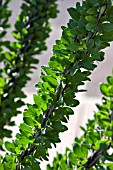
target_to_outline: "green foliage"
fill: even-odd
[[[26,86],[27,81],[31,80],[30,79],[29,74],[33,72],[34,67],[35,69],[34,64],[36,65],[39,61],[38,60],[34,55],[39,54],[43,51],[47,49],[45,42],[45,41],[49,36],[50,30],[51,32],[49,21],[50,18],[55,18],[58,11],[57,9],[56,0],[52,0],[48,1],[48,6],[46,0],[40,1],[37,4],[37,1],[28,1],[24,0],[21,6],[21,11],[15,24],[15,29],[12,33],[13,37],[16,39],[14,42],[6,41],[1,41],[1,48],[5,46],[6,50],[1,51],[1,60],[0,60],[3,64],[4,66],[2,70],[0,70],[0,131],[2,131],[2,133],[0,133],[0,139],[2,140],[5,136],[10,137],[11,137],[11,131],[8,130],[4,127],[5,125],[12,126],[14,125],[14,122],[10,120],[12,116],[16,116],[16,115],[21,112],[17,109],[24,105],[24,102],[21,100],[26,97],[26,96],[22,90],[22,88]],[[5,30],[9,25],[6,22],[8,19],[10,13],[8,9],[8,4],[9,0],[5,0],[7,1],[3,3],[1,7],[1,11],[3,14],[3,16],[1,16],[1,26],[4,30],[1,34],[3,35]]]
[[[84,89],[79,89],[86,81],[90,80],[89,76],[96,66],[96,61],[103,61],[104,55],[103,49],[109,46],[109,42],[113,40],[113,32],[111,24],[112,12],[112,5],[111,0],[87,0],[82,3],[84,4],[77,3],[75,8],[68,9],[71,18],[67,27],[62,27],[63,30],[61,39],[56,41],[56,45],[53,46],[53,55],[50,59],[48,66],[43,66],[41,73],[41,81],[36,85],[37,89],[37,94],[34,95],[34,105],[28,104],[28,108],[24,112],[23,123],[19,126],[20,132],[16,135],[16,139],[11,142],[5,142],[5,147],[9,152],[1,161],[0,167],[6,170],[9,168],[13,170],[28,169],[40,169],[39,164],[40,160],[48,160],[48,148],[52,148],[52,145],[56,146],[56,143],[60,142],[59,136],[60,132],[63,132],[67,130],[65,123],[68,122],[70,115],[74,114],[72,107],[79,105],[79,102],[76,98],[76,94]],[[106,102],[111,102],[111,99],[104,98],[105,102],[102,106],[102,112],[104,104],[106,105],[105,112],[105,116],[97,116],[95,121],[101,123],[105,118],[105,124],[102,124],[103,128],[107,127],[106,131],[102,130],[102,141],[100,133],[96,131],[91,132],[95,125],[93,121],[89,120],[88,131],[88,136],[75,139],[75,144],[71,153],[67,148],[65,157],[59,154],[52,168],[58,169],[60,163],[60,169],[72,169],[75,165],[79,169],[88,167],[89,163],[87,160],[89,149],[98,150],[100,151],[96,153],[99,157],[110,147],[111,143],[111,126],[110,118],[108,117],[109,109],[111,109],[111,103],[108,109],[109,104],[105,104]],[[30,36],[30,43],[34,34],[31,29],[29,33],[30,26],[26,32],[23,22],[24,16],[28,12],[29,5],[31,11],[32,7],[36,7],[36,1],[24,0],[26,2],[22,7],[22,9],[26,9],[22,15],[20,15],[15,26],[17,30],[13,32],[14,37],[18,40],[18,43],[11,43],[14,50],[18,46],[22,50],[23,48],[23,43],[26,38],[22,39],[21,34],[27,37],[27,43]],[[29,59],[33,64],[31,54],[32,50],[34,55],[37,45],[37,39],[31,48],[31,46],[27,49],[27,53],[22,51],[19,54],[23,54],[25,61],[29,63]],[[108,77],[108,85],[102,85],[101,90],[107,97],[111,97],[112,93],[112,77]],[[39,31],[40,45],[44,51],[43,41],[46,35],[42,30]],[[44,0],[39,3],[39,7],[43,5],[44,9],[47,7],[49,11],[53,14],[54,8],[50,8],[45,3],[49,2]],[[14,94],[19,95],[20,98],[24,97],[22,93],[18,90],[24,86],[21,81],[19,88],[16,84],[17,91],[14,91]],[[68,163],[66,159],[68,152],[69,151],[70,158],[72,162]],[[41,23],[43,22],[41,16],[46,14],[41,12],[42,8],[39,8]],[[9,114],[11,111],[11,106],[6,110]],[[10,59],[10,55],[5,54],[6,58]],[[112,168],[112,164],[105,165]],[[24,59],[22,59],[20,64],[24,63]],[[31,12],[26,15],[31,16]],[[99,164],[101,168],[104,165]],[[48,169],[52,169],[49,165]],[[85,135],[87,130],[84,130]],[[8,65],[5,72],[7,72]],[[25,65],[25,72],[27,69]],[[100,142],[96,143],[98,139]],[[22,70],[21,74],[24,74]],[[26,3],[30,4],[27,6]],[[26,47],[26,43],[24,47]],[[2,85],[6,83],[2,83]],[[85,142],[86,138],[87,142]]]
[[[0,18],[0,52],[1,54],[3,50],[3,46],[1,46],[5,43],[2,39],[6,36],[7,32],[7,30],[10,26],[11,28],[11,23],[10,25],[8,21],[10,16],[11,16],[11,12],[8,8],[8,3],[9,5],[10,0],[7,0],[3,3],[1,0],[0,3],[0,15],[1,13]],[[3,91],[4,85],[5,87],[5,82],[4,78],[1,77],[2,68],[1,70],[0,68],[0,104],[1,102],[1,96],[2,96],[4,92]],[[3,58],[2,59],[2,55],[0,55],[0,62],[2,62]],[[9,57],[6,52],[7,58]]]
[[[113,166],[113,156],[110,152],[111,149],[113,149],[113,140],[112,142],[113,136],[113,86],[113,76],[108,76],[107,79],[107,84],[102,83],[100,86],[100,89],[103,95],[104,95],[102,99],[102,105],[97,105],[98,110],[96,114],[95,112],[94,119],[92,120],[88,120],[88,122],[86,126],[86,128],[82,127],[81,128],[83,132],[83,135],[79,138],[75,138],[74,144],[73,145],[73,149],[71,150],[67,148],[65,154],[62,155],[58,153],[54,159],[52,166],[48,165],[46,170],[55,170],[57,169],[62,170],[66,168],[67,169],[71,169],[71,170],[75,168],[83,170],[84,169],[104,169],[102,170],[107,169],[112,170]]]

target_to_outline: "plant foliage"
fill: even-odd
[[[63,132],[67,130],[66,124],[68,121],[70,115],[74,114],[72,107],[75,107],[79,105],[79,101],[77,100],[76,95],[79,91],[80,92],[85,90],[80,88],[88,79],[90,81],[89,76],[96,66],[98,61],[103,61],[104,57],[104,53],[102,50],[107,47],[110,46],[110,42],[113,41],[113,8],[111,0],[87,0],[82,2],[82,5],[79,3],[76,4],[76,8],[69,8],[68,11],[71,17],[67,27],[62,27],[62,35],[61,39],[56,41],[56,45],[53,46],[53,55],[50,59],[48,66],[42,66],[41,76],[40,77],[42,81],[36,85],[37,89],[37,94],[34,95],[34,105],[28,104],[28,109],[24,110],[23,117],[24,122],[19,126],[20,132],[16,135],[16,139],[11,142],[5,142],[5,148],[9,151],[1,161],[0,167],[4,170],[10,169],[14,170],[29,169],[29,170],[36,169],[40,169],[40,160],[48,160],[48,148],[52,148],[52,145],[56,146],[56,143],[60,142],[59,133]],[[82,159],[87,157],[88,149],[87,147],[78,145],[74,147],[77,148],[78,158]],[[110,142],[106,140],[102,147],[106,147],[108,149]],[[99,138],[98,133],[93,133],[95,140]],[[102,85],[101,87],[105,93],[104,89],[109,88],[106,84],[106,86]],[[97,150],[101,146],[98,144]],[[87,162],[83,162],[85,167]],[[62,165],[63,169],[67,166]],[[109,89],[106,93],[109,94]],[[109,121],[107,126],[110,125]],[[89,148],[91,145],[89,142]],[[76,156],[75,161],[76,163]]]
[[[12,31],[12,34],[15,39],[14,41],[1,41],[1,49],[2,49],[0,58],[0,62],[2,62],[4,66],[0,71],[0,131],[2,131],[2,133],[0,133],[0,137],[1,141],[4,137],[11,137],[11,130],[9,130],[4,127],[5,125],[12,126],[14,125],[14,121],[11,121],[11,117],[17,115],[21,111],[17,109],[24,105],[24,102],[21,100],[26,97],[25,93],[21,89],[26,86],[27,81],[31,79],[30,78],[29,74],[33,72],[34,67],[34,63],[35,65],[39,62],[38,59],[33,56],[39,54],[43,51],[47,49],[45,42],[45,41],[49,36],[50,30],[51,32],[49,21],[50,18],[55,18],[57,13],[57,7],[56,0],[41,0],[43,1],[38,0],[34,0],[32,1],[28,0],[24,0],[21,6],[21,11],[15,24],[15,29],[16,30]],[[11,0],[7,0],[2,4],[1,5],[1,11],[3,14],[3,16],[1,16],[1,27],[3,30],[1,33],[1,38],[5,35],[6,31],[4,30],[10,25],[7,23],[9,16],[11,13],[8,9],[8,5],[10,1]],[[4,53],[3,46],[6,49]]]
[[[61,170],[65,169],[72,170],[76,169],[81,170],[89,169],[94,170],[101,170],[99,169],[106,170],[112,170],[113,168],[113,156],[112,152],[113,146],[113,76],[108,76],[107,79],[107,84],[102,83],[100,86],[100,89],[103,95],[102,101],[102,105],[97,104],[98,111],[95,113],[93,121],[89,119],[86,128],[82,127],[81,128],[83,132],[83,135],[79,138],[76,137],[73,145],[73,149],[71,150],[67,147],[65,154],[57,154],[57,155],[54,159],[52,166],[48,165],[47,170],[57,170],[55,169]]]

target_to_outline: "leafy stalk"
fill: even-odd
[[[100,168],[104,170],[105,169],[112,170],[113,166],[113,154],[110,153],[110,150],[113,149],[113,76],[108,76],[107,79],[107,84],[102,83],[100,86],[101,91],[103,95],[102,101],[102,105],[97,104],[98,111],[95,113],[94,118],[93,120],[88,120],[88,122],[86,126],[86,128],[82,127],[81,128],[83,132],[83,135],[79,138],[76,137],[73,145],[73,149],[71,150],[67,148],[65,153],[64,155],[60,154],[57,154],[57,155],[54,159],[52,166],[48,165],[46,170],[53,170],[60,169],[58,170],[65,169],[75,169],[82,170],[86,169],[99,170]]]
[[[96,61],[102,61],[104,58],[104,52],[101,51],[108,46],[110,41],[113,41],[113,22],[112,17],[113,7],[110,0],[100,1],[102,0],[92,1],[88,0],[83,2],[82,7],[79,2],[76,5],[76,9],[72,8],[68,9],[70,16],[72,17],[69,22],[67,27],[62,27],[63,30],[61,40],[57,40],[55,45],[53,47],[53,56],[51,57],[47,67],[45,66],[42,67],[41,77],[42,81],[37,84],[38,92],[34,96],[34,103],[36,104],[30,105],[29,103],[28,108],[24,112],[24,122],[20,126],[20,133],[16,134],[16,139],[13,143],[7,142],[5,144],[6,149],[12,153],[8,155],[3,159],[1,166],[5,169],[6,167],[19,170],[24,168],[33,169],[40,169],[39,161],[44,159],[48,161],[48,148],[52,148],[52,144],[56,147],[56,143],[60,142],[59,133],[68,130],[64,123],[68,122],[69,116],[75,113],[70,107],[75,107],[80,103],[76,98],[76,93],[84,90],[79,88],[85,81],[90,80],[88,76],[90,75],[92,70],[96,67]],[[10,162],[8,161],[10,158]]]
[[[9,4],[11,0],[4,0],[6,1],[0,0],[0,66],[4,65],[3,64],[3,59],[1,54],[4,50],[4,48],[3,44],[5,41],[4,39],[7,33],[7,29],[11,27],[11,24],[9,23],[9,19],[11,15],[12,11],[10,10],[9,9]],[[4,94],[4,91],[5,81],[2,75],[3,73],[3,69],[0,69],[0,107],[1,105],[1,98]],[[3,144],[3,141],[0,140],[0,147],[1,149],[1,145]],[[1,112],[1,108],[0,111],[0,115],[2,114]]]
[[[37,58],[33,56],[39,54],[43,51],[47,49],[45,42],[45,41],[49,36],[50,30],[51,32],[49,21],[50,18],[55,18],[58,11],[57,12],[57,7],[56,0],[49,0],[51,1],[43,0],[44,1],[36,0],[31,2],[30,0],[24,0],[21,7],[21,11],[20,15],[19,15],[15,25],[15,29],[12,33],[16,41],[12,42],[6,41],[2,42],[2,45],[6,47],[8,51],[1,54],[1,58],[2,58],[4,63],[4,67],[1,73],[1,78],[3,81],[2,86],[3,86],[1,98],[0,111],[0,131],[3,131],[0,135],[1,140],[5,137],[11,137],[11,131],[5,128],[4,126],[6,125],[13,126],[15,122],[11,121],[12,116],[16,116],[16,115],[21,112],[17,109],[24,105],[24,102],[21,100],[26,97],[22,89],[30,79],[29,75],[35,67],[34,68],[33,64],[37,64],[39,62]]]
[[[0,0],[0,53],[2,53],[4,49],[3,48],[2,43],[4,42],[4,38],[7,33],[7,29],[11,26],[9,23],[9,18],[11,15],[11,9],[10,11],[8,7],[10,0],[5,0],[7,1]],[[3,78],[1,77],[2,71],[2,69],[0,69],[0,104],[1,102],[1,97],[3,94],[3,88],[5,84],[5,82]],[[0,64],[2,64],[3,60],[2,56],[0,54]]]

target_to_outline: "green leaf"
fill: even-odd
[[[0,87],[4,87],[5,83],[5,81],[1,76],[0,78]]]
[[[68,11],[71,17],[76,20],[78,21],[80,17],[80,16],[77,10],[76,9],[71,7],[71,8],[68,9]]]
[[[5,36],[7,32],[6,31],[2,31],[0,34],[0,38],[3,38]]]
[[[83,146],[81,146],[77,144],[75,144],[73,150],[74,148],[74,155],[75,153],[77,157],[81,159],[82,157],[82,159],[87,158],[88,152],[88,148],[82,145]]]
[[[78,106],[79,105],[79,101],[75,99],[71,99],[70,97],[70,101],[67,95],[67,98],[65,94],[64,101],[65,102],[67,106],[74,107]]]
[[[35,123],[31,117],[25,117],[23,118],[25,123],[30,126],[33,127],[35,126]]]
[[[113,86],[109,86],[108,84],[103,84],[103,82],[100,86],[100,89],[103,94],[108,97],[113,97]]]
[[[21,35],[18,31],[18,33],[13,31],[12,34],[14,37],[15,38],[18,40],[22,39],[21,38]]]
[[[3,163],[4,167],[4,170],[10,170],[8,169],[15,170],[16,170],[16,163],[12,162],[7,163],[5,162]]]
[[[92,58],[95,62],[95,60],[100,61],[101,61],[100,53],[99,53],[97,49],[93,48],[95,49],[88,49],[90,52],[92,56]]]
[[[20,129],[25,132],[32,133],[33,133],[33,132],[32,128],[27,125],[28,124],[23,123],[20,125]]]
[[[49,75],[45,76],[44,77],[45,81],[46,81],[50,84],[51,84],[56,87],[58,86],[58,82],[57,79],[56,79]]]
[[[21,145],[23,145],[21,144],[25,145],[25,148],[27,144],[32,143],[33,143],[33,141],[28,139],[27,137],[23,136],[22,136],[18,139],[17,143]]]
[[[110,169],[108,170],[113,170],[113,163],[106,163],[106,166]]]
[[[88,154],[88,148],[87,147],[82,145],[81,148],[81,150],[83,158],[87,158]]]
[[[67,107],[61,107],[63,108],[59,108],[56,112],[56,114],[60,114],[60,113],[67,116],[75,114],[74,113],[74,112],[71,108]]]
[[[100,46],[101,45],[101,41],[99,37],[96,36],[94,39],[95,44],[96,46]]]
[[[55,78],[57,77],[56,72],[57,71],[50,70],[50,68],[45,66],[41,66],[41,67],[47,74],[48,75],[49,75]]]
[[[3,164],[1,162],[0,165],[0,170],[4,170]]]
[[[68,169],[69,170],[67,162],[66,163],[65,159],[62,158],[61,163],[60,161],[60,165],[61,169]]]
[[[9,61],[11,61],[12,58],[9,52],[5,52],[4,54],[6,59]]]
[[[6,140],[5,145],[6,149],[11,152],[15,153],[15,147],[14,143],[8,142]]]
[[[46,129],[45,137],[50,141],[52,142],[50,143],[55,143],[53,144],[61,142],[60,138],[59,140],[59,135],[57,134],[61,131],[59,131],[60,129],[56,127],[58,126],[54,126],[54,129],[52,128],[51,127]],[[54,124],[50,125],[53,126],[53,125]]]
[[[89,22],[94,23],[98,23],[98,20],[95,16],[89,15],[84,18]]]
[[[107,14],[107,18],[109,22],[110,21],[112,24],[113,22],[113,6],[111,6]]]
[[[95,27],[95,23],[90,22],[90,24],[89,22],[86,26],[86,29],[89,31],[93,30]]]
[[[105,23],[101,25],[101,27],[103,30],[104,31],[108,32],[113,31],[113,24],[107,23]]]
[[[55,131],[62,132],[66,131],[68,128],[64,125],[60,123],[62,122],[58,121],[52,121],[52,126]]]
[[[94,65],[93,63],[92,65],[92,59],[90,58],[84,58],[86,59],[82,59],[84,60],[80,62],[80,66],[88,70],[93,70],[95,66]]]
[[[111,85],[113,85],[113,77],[112,76],[108,76],[107,79],[108,83]]]
[[[17,157],[13,155],[9,155],[7,153],[5,157],[7,162],[14,162],[16,158]]]
[[[87,44],[87,48],[92,48],[94,45],[94,41],[95,40],[91,39],[87,42],[86,46]]]
[[[52,68],[57,71],[58,70],[59,71],[63,71],[63,69],[61,65],[61,64],[56,61],[49,61],[49,63],[48,63],[50,67],[51,68]]]
[[[87,14],[96,14],[97,12],[97,8],[93,7],[87,10]]]
[[[75,43],[77,42],[70,44],[69,44],[68,48],[72,51],[76,51],[81,50],[87,46],[85,44]]]
[[[41,170],[40,165],[40,164],[35,158],[34,162],[32,159],[31,163],[30,168],[31,166],[31,170],[33,169],[36,170],[34,169],[38,170]],[[47,159],[47,161],[48,161],[48,160]]]
[[[113,41],[113,31],[109,31],[111,32],[106,32],[106,33],[100,36],[100,40],[107,42],[105,41],[107,41],[111,42],[109,41]]]
[[[77,164],[76,159],[77,161],[77,156],[74,152],[70,152],[69,155],[69,160],[70,160],[72,164],[76,165]]]
[[[74,88],[75,87],[77,86],[75,85],[82,85],[84,80],[86,79],[87,81],[87,73],[89,72],[82,72],[79,70],[77,70],[74,76],[70,76],[69,79],[69,80]]]
[[[36,104],[36,105],[40,107],[42,101],[42,97],[35,94],[33,96],[34,101]]]

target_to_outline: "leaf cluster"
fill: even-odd
[[[23,123],[19,125],[20,132],[16,134],[16,138],[14,141],[5,143],[5,147],[10,153],[5,156],[1,161],[1,167],[6,170],[9,168],[13,170],[27,169],[31,170],[35,168],[36,169],[40,169],[39,162],[42,160],[48,160],[48,148],[52,148],[52,145],[56,146],[56,143],[60,142],[59,134],[67,130],[66,124],[68,121],[70,115],[74,114],[72,107],[75,107],[79,105],[79,101],[75,98],[77,93],[84,90],[80,88],[87,80],[90,80],[89,76],[96,66],[97,62],[95,61],[102,61],[104,58],[104,54],[103,49],[110,45],[109,42],[113,41],[112,18],[113,8],[111,0],[98,0],[94,1],[90,0],[85,0],[81,6],[80,3],[76,3],[76,8],[69,8],[68,11],[71,17],[67,27],[62,27],[62,35],[61,39],[56,41],[56,45],[53,46],[53,55],[50,59],[48,66],[42,66],[41,77],[41,81],[36,85],[37,89],[37,94],[34,95],[34,105],[28,104],[28,108],[24,112]],[[75,146],[76,154],[77,152],[80,159],[87,157],[88,150],[86,146],[81,146],[77,143]],[[93,133],[95,139],[99,138],[98,133]],[[63,166],[66,162],[62,162],[63,170],[66,166]],[[108,89],[107,94],[112,93]],[[105,144],[108,142],[108,146],[110,144],[108,139]],[[90,123],[92,128],[93,124]]]
[[[59,169],[57,170],[69,169],[71,170],[76,168],[76,169],[80,170],[89,169],[94,170],[98,169],[106,170],[104,169],[112,170],[113,166],[113,154],[109,151],[113,149],[113,76],[108,76],[107,79],[107,84],[102,83],[100,86],[100,89],[103,95],[102,101],[102,105],[97,104],[98,111],[94,114],[94,119],[92,120],[89,119],[87,125],[86,123],[86,128],[82,127],[81,128],[83,132],[83,135],[79,138],[76,137],[71,151],[68,147],[66,150],[65,154],[57,154],[53,161],[52,166],[48,165],[46,170],[54,170]]]
[[[21,100],[26,97],[25,93],[23,92],[23,88],[30,79],[30,75],[35,67],[35,65],[40,61],[34,56],[39,54],[43,51],[47,49],[46,43],[45,42],[48,37],[51,30],[49,22],[49,18],[55,18],[58,12],[57,7],[56,0],[47,1],[45,0],[41,1],[37,0],[29,1],[31,0],[24,0],[21,6],[21,12],[18,16],[18,18],[15,24],[15,30],[12,31],[12,34],[15,40],[11,42],[12,41],[1,40],[1,49],[4,48],[1,52],[0,61],[3,65],[3,67],[0,71],[0,132],[1,130],[0,137],[1,141],[5,137],[11,137],[11,130],[9,130],[4,127],[5,125],[12,126],[15,124],[11,119],[12,117],[17,115],[17,114],[21,113],[19,109],[25,103]],[[8,8],[9,0],[7,0],[1,6],[1,13],[4,13],[1,16],[1,26],[3,30],[0,38],[3,38],[3,34],[5,36],[6,31],[4,30],[10,25],[7,22],[10,14]]]

